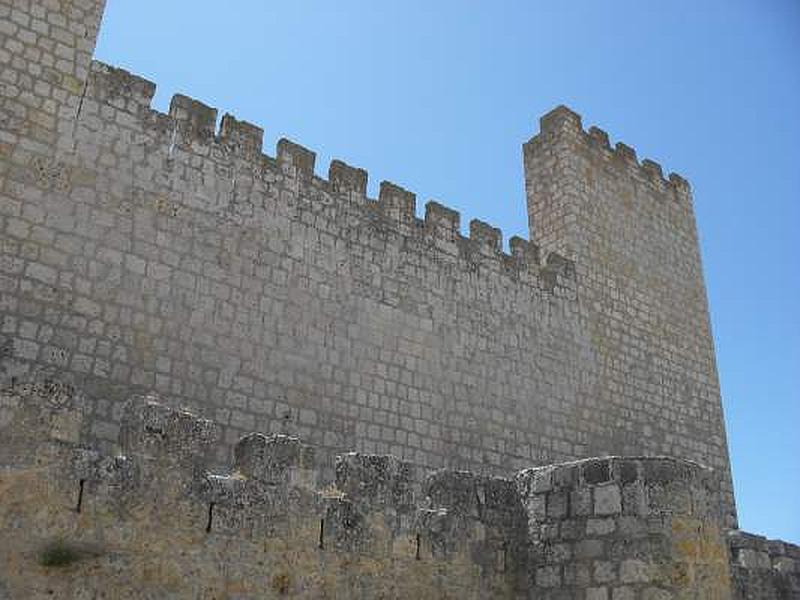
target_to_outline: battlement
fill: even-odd
[[[535,152],[538,146],[558,138],[567,138],[578,144],[584,152],[590,153],[599,161],[611,168],[626,172],[638,181],[646,182],[656,190],[668,194],[677,202],[691,205],[691,190],[687,180],[674,172],[665,177],[660,164],[648,158],[639,161],[635,149],[621,141],[612,146],[607,132],[595,126],[584,129],[581,116],[562,104],[540,118],[540,132],[525,144],[525,152]]]
[[[607,366],[622,379],[604,388],[598,361],[610,347],[603,336],[624,340],[640,336],[657,321],[651,314],[631,331],[594,330],[593,293],[619,284],[593,272],[620,263],[623,284],[636,260],[617,260],[627,248],[608,253],[605,244],[618,241],[642,258],[641,215],[615,214],[603,222],[602,253],[583,261],[570,249],[570,239],[584,243],[600,222],[590,213],[580,224],[570,203],[541,203],[553,223],[534,239],[510,238],[506,253],[501,229],[431,200],[420,213],[415,192],[382,180],[376,199],[369,196],[367,171],[332,159],[325,177],[319,174],[314,151],[282,137],[271,155],[263,153],[263,128],[184,95],[174,95],[165,114],[151,108],[156,85],[121,69],[93,62],[77,112],[65,116],[57,155],[40,157],[31,145],[20,145],[10,156],[13,201],[4,205],[3,221],[20,285],[12,293],[14,321],[10,325],[2,381],[36,375],[44,366],[76,373],[96,386],[88,404],[106,407],[87,438],[115,444],[122,398],[100,399],[107,383],[161,393],[175,403],[194,402],[208,416],[222,415],[223,431],[212,445],[217,456],[230,449],[238,435],[258,424],[274,433],[296,433],[329,449],[390,453],[428,465],[482,469],[498,475],[533,462],[550,462],[603,453],[671,452],[712,462],[720,453],[719,436],[686,434],[670,444],[655,416],[637,410],[651,366],[620,371],[611,355]],[[526,160],[526,182],[573,193],[585,171],[549,177],[550,165],[572,169],[579,154],[589,152],[610,164],[608,173],[592,166],[607,193],[627,212],[630,189],[615,189],[618,161],[594,149],[579,117],[565,108],[545,115],[538,138],[567,139]],[[656,255],[641,271],[649,282],[649,269],[671,253],[695,250],[683,215],[662,211],[648,232],[665,233]],[[613,417],[598,420],[591,435],[571,416],[630,397],[625,423],[657,431],[651,440],[623,434]],[[651,279],[676,288],[659,297],[681,298],[681,287],[695,282],[690,255],[671,258],[675,271]],[[699,371],[705,363],[683,348],[669,348],[662,355],[685,357],[691,381],[709,381]],[[31,328],[54,310],[66,313],[55,325],[48,315],[46,328]],[[35,256],[26,251],[32,235],[48,249]],[[243,393],[260,389],[262,399],[243,404]],[[655,174],[659,169],[646,161],[634,172]],[[613,202],[584,202],[592,211]],[[704,415],[700,422],[718,423],[714,415]],[[627,396],[607,393],[612,389],[632,392]],[[281,400],[266,400],[267,388]],[[658,340],[687,339],[673,335]]]
[[[468,268],[479,265],[533,285],[543,290],[553,291],[557,285],[568,290],[572,285],[568,281],[574,269],[552,269],[553,264],[563,264],[566,259],[546,256],[540,263],[538,253],[503,252],[501,231],[489,224],[476,220],[471,221],[468,236],[460,235],[460,212],[433,201],[426,203],[424,219],[416,218],[416,195],[390,182],[382,182],[377,200],[366,197],[368,173],[335,158],[330,162],[327,180],[315,174],[316,153],[286,138],[278,140],[274,157],[262,153],[263,129],[225,113],[217,130],[217,109],[181,94],[173,95],[167,115],[150,108],[156,85],[125,70],[93,61],[85,101],[87,114],[92,111],[89,102],[112,106],[137,120],[146,135],[155,136],[149,147],[159,143],[173,161],[180,150],[190,155],[198,155],[231,164],[237,172],[256,174],[263,179],[269,177],[266,172],[281,173],[302,186],[317,189],[335,198],[327,201],[341,203],[352,209],[364,208],[359,218],[368,221],[370,215],[378,215],[401,235],[414,237],[433,251],[463,263]]]
[[[230,468],[222,472],[208,470],[205,448],[218,429],[211,421],[159,404],[154,397],[133,396],[125,405],[120,441],[124,455],[109,456],[53,437],[47,423],[54,413],[75,413],[76,407],[51,403],[52,390],[32,394],[33,387],[24,385],[0,392],[0,407],[13,407],[0,423],[0,434],[8,430],[52,445],[36,456],[34,473],[23,450],[33,447],[31,440],[17,439],[12,446],[21,452],[1,456],[4,476],[0,507],[14,507],[13,522],[0,517],[0,532],[8,542],[0,552],[4,565],[11,559],[19,568],[4,572],[4,583],[22,591],[33,577],[46,577],[53,590],[76,584],[67,573],[38,573],[35,557],[56,542],[75,554],[72,569],[84,590],[99,586],[145,594],[151,585],[167,585],[163,571],[141,576],[151,563],[164,562],[173,574],[195,573],[193,580],[214,590],[219,571],[236,565],[239,594],[275,597],[303,592],[315,597],[334,591],[342,597],[369,597],[393,584],[395,593],[415,591],[431,597],[450,594],[473,598],[528,597],[565,589],[576,595],[599,589],[621,593],[702,594],[726,592],[727,555],[719,526],[719,487],[711,471],[693,462],[664,457],[604,457],[523,470],[510,479],[454,470],[429,470],[391,456],[350,452],[337,456],[334,481],[321,482],[313,447],[292,436],[250,433],[236,443]],[[49,483],[37,496],[26,496],[39,480]]]
[[[152,109],[155,83],[90,59],[104,0],[16,1],[0,36],[14,60],[3,66],[4,128],[0,164],[0,540],[0,597],[94,597],[111,589],[137,597],[546,598],[730,598],[770,597],[798,591],[796,547],[736,533],[724,538],[737,521],[690,185],[593,126],[585,130],[579,115],[562,106],[541,117],[539,133],[523,146],[530,240],[511,236],[506,253],[500,229],[432,200],[418,207],[416,193],[384,180],[372,199],[366,171],[336,158],[318,175],[315,152],[283,137],[267,155],[262,128],[183,94],[174,94],[165,113]]]

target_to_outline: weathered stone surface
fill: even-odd
[[[523,147],[532,242],[513,236],[505,254],[500,230],[474,218],[464,238],[458,211],[431,201],[418,219],[415,194],[384,180],[377,200],[367,197],[367,173],[335,159],[325,180],[317,175],[315,152],[282,138],[272,157],[262,153],[262,129],[226,113],[216,131],[217,109],[177,93],[166,115],[150,108],[156,84],[91,59],[104,4],[102,0],[0,2],[0,271],[0,551],[0,597],[93,597],[98,590],[121,589],[131,597],[521,597],[661,598],[685,593],[725,595],[718,541],[721,492],[725,527],[737,523],[689,183],[621,144],[611,145],[605,131],[582,127],[580,116],[562,106],[541,118],[540,132]],[[735,594],[759,599],[797,595],[797,548],[737,534],[731,537]],[[42,554],[72,562],[64,571],[36,564]],[[543,467],[593,455],[602,458]]]
[[[532,582],[532,597],[545,596],[554,585],[570,597],[585,597],[641,598],[658,593],[667,598],[731,598],[731,585],[719,487],[709,469],[688,461],[663,457],[609,457],[525,470],[517,475],[515,481],[528,520],[530,572],[534,574]],[[658,501],[644,502],[624,511],[620,489],[624,486],[648,491]],[[587,505],[564,502],[564,498],[585,497],[592,499]]]
[[[384,181],[377,201],[366,197],[367,172],[333,160],[326,180],[317,175],[315,152],[282,138],[272,157],[262,154],[262,129],[226,113],[216,132],[217,109],[187,96],[174,95],[167,115],[150,108],[155,85],[127,71],[89,61],[102,2],[83,0],[40,8],[31,0],[14,4],[29,25],[14,22],[3,38],[41,53],[49,51],[50,19],[74,26],[75,62],[58,75],[67,87],[47,87],[36,81],[6,100],[20,113],[20,128],[10,134],[8,152],[0,155],[3,200],[0,211],[3,300],[0,382],[30,381],[44,368],[71,375],[85,394],[84,405],[92,417],[80,440],[110,451],[116,441],[124,404],[132,392],[155,393],[171,406],[186,406],[219,424],[211,462],[224,465],[236,440],[254,431],[297,436],[314,444],[326,478],[332,477],[337,453],[389,454],[418,465],[506,476],[523,467],[611,452],[670,452],[713,463],[706,432],[672,426],[682,413],[632,413],[637,435],[618,425],[625,409],[596,394],[598,378],[606,379],[578,289],[582,266],[548,247],[514,237],[509,255],[502,251],[502,233],[490,224],[472,218],[468,236],[461,236],[459,212],[436,202],[427,203],[425,220],[416,218],[414,193]],[[592,434],[567,414],[594,414]],[[8,65],[8,82],[37,70]],[[664,431],[682,431],[674,448],[665,448]],[[663,368],[663,354],[655,354],[647,373]],[[32,143],[30,127],[50,141]],[[642,435],[639,421],[647,422],[652,432]],[[712,415],[694,421],[716,426]],[[631,381],[645,377],[631,369]]]
[[[593,460],[526,470],[509,479],[445,470],[429,472],[391,456],[351,453],[338,456],[335,483],[321,483],[312,448],[292,436],[251,434],[237,442],[230,469],[217,472],[203,468],[206,447],[213,441],[214,424],[185,411],[168,408],[153,398],[133,397],[124,407],[120,436],[125,454],[109,456],[54,437],[48,418],[53,404],[31,384],[0,393],[13,415],[0,430],[2,436],[14,429],[19,448],[41,446],[34,463],[20,454],[6,453],[0,466],[0,579],[11,597],[92,597],[106,588],[130,598],[172,597],[181,598],[348,597],[493,598],[588,597],[729,597],[726,544],[721,532],[720,499],[705,468],[675,459],[604,459],[601,478]],[[791,546],[740,537],[731,538],[742,585],[752,585],[754,569],[774,569],[784,581],[793,581],[795,564]],[[631,463],[643,488],[657,481],[661,500],[633,516],[623,516],[619,502],[596,501],[620,484]],[[709,513],[707,502],[685,504],[684,495],[706,497],[710,492],[718,511]],[[550,507],[552,497],[558,498],[558,510],[537,510],[535,499]],[[585,506],[566,499],[587,496]],[[775,556],[765,563],[757,549]]]
[[[735,526],[736,518],[719,387],[716,371],[691,193],[687,182],[674,174],[665,180],[657,163],[646,159],[639,165],[634,149],[620,142],[612,149],[606,133],[594,127],[584,132],[580,116],[562,105],[541,118],[539,132],[523,146],[530,229],[543,253],[553,252],[574,262],[579,301],[576,307],[585,326],[587,359],[579,363],[588,375],[575,391],[577,407],[573,409],[593,422],[587,445],[587,455],[671,455],[701,462],[724,474],[721,481],[727,500],[728,526]]]
[[[273,484],[285,483],[289,481],[304,480],[311,484],[310,474],[315,468],[315,456],[314,449],[302,443],[298,438],[284,435],[276,435],[266,436],[262,434],[254,433],[244,437],[237,442],[234,449],[234,470],[242,476]]]
[[[800,546],[775,540],[768,540],[763,537],[736,530],[729,533],[729,541],[731,552],[731,566],[733,579],[734,599],[739,600],[784,600],[800,598]]]

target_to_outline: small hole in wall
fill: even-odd
[[[415,559],[417,560],[421,560],[421,538],[420,534],[416,534],[416,542]]]
[[[205,528],[206,533],[210,533],[212,528],[213,516],[214,503],[212,501],[209,505],[208,512],[206,530]]]
[[[499,559],[499,563],[498,568],[499,572],[504,573],[507,571],[508,547],[508,543],[504,542],[501,547]]]
[[[84,492],[85,483],[85,479],[81,479],[79,482],[79,488],[77,501],[76,506],[76,512],[80,514],[82,507],[82,503]]]
[[[290,434],[293,427],[293,415],[291,410],[285,410],[281,416],[281,421],[280,425],[281,433],[285,435]]]
[[[324,549],[324,530],[325,520],[321,518],[320,523],[319,529],[318,548],[320,549]]]

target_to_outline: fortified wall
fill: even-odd
[[[367,172],[334,159],[325,178],[317,174],[314,152],[281,138],[273,155],[262,154],[262,129],[226,113],[217,129],[217,110],[185,96],[174,95],[167,115],[151,109],[154,83],[91,59],[104,2],[97,0],[0,0],[0,385],[9,399],[32,388],[81,407],[70,444],[110,457],[135,450],[120,441],[129,397],[154,393],[169,407],[187,409],[215,423],[202,467],[225,472],[231,456],[254,431],[298,437],[315,448],[314,485],[321,489],[337,481],[337,454],[386,455],[419,469],[471,470],[473,478],[515,477],[519,470],[597,456],[669,456],[710,467],[720,482],[721,525],[735,528],[736,518],[721,403],[689,184],[619,143],[612,148],[603,130],[584,129],[579,116],[562,106],[547,114],[523,152],[531,241],[512,237],[506,254],[499,229],[472,219],[465,237],[458,212],[431,200],[418,218],[415,194],[384,180],[377,199],[367,197]],[[749,561],[766,544],[744,537],[737,556]],[[0,424],[15,423],[19,400],[0,406]],[[45,463],[64,466],[61,446]]]
[[[130,400],[121,412],[120,454],[109,456],[76,444],[85,414],[82,401],[66,400],[56,388],[26,384],[0,395],[6,418],[0,422],[0,464],[9,467],[0,480],[0,598],[281,598],[524,598],[541,599],[678,598],[731,599],[728,553],[720,512],[718,479],[711,470],[688,461],[661,457],[592,459],[520,471],[508,479],[445,469],[429,473],[395,457],[347,453],[337,457],[334,481],[320,487],[314,448],[291,436],[250,434],[236,443],[232,461],[224,471],[207,471],[206,458],[221,431],[217,424],[140,397]]]
[[[89,60],[90,47],[68,64],[57,58],[38,82],[39,64],[16,64],[29,54],[40,60],[49,40],[32,28],[38,3],[11,12],[9,41],[21,45],[9,62],[3,154],[3,383],[59,377],[82,389],[93,412],[89,440],[110,451],[117,438],[121,406],[133,390],[157,392],[170,405],[187,407],[224,425],[219,461],[226,462],[231,444],[251,430],[292,433],[334,453],[347,450],[386,453],[421,464],[496,473],[592,455],[667,454],[696,460],[720,470],[730,493],[728,460],[688,186],[677,177],[665,182],[616,152],[592,146],[576,115],[561,107],[542,120],[542,131],[525,147],[533,230],[541,230],[541,245],[514,237],[504,254],[499,230],[474,219],[463,238],[459,212],[430,201],[418,219],[414,194],[385,181],[376,201],[365,196],[367,173],[333,160],[326,180],[315,174],[314,153],[284,139],[272,157],[261,153],[262,130],[226,114],[216,132],[217,111],[185,96],[174,96],[167,115],[149,108],[155,85],[123,71]],[[78,30],[99,19],[97,3],[70,3]]]
[[[160,404],[152,397],[131,397],[122,408],[118,453],[108,455],[80,443],[92,414],[83,398],[61,386],[34,383],[0,392],[0,600],[59,598],[182,598],[196,600],[262,598],[362,598],[589,600],[790,600],[800,596],[800,547],[725,529],[718,474],[694,462],[667,457],[601,457],[524,469],[505,478],[447,469],[429,470],[391,456],[350,452],[336,456],[334,478],[326,482],[315,448],[290,435],[251,433],[239,440],[225,468],[208,468],[223,429],[219,424]]]

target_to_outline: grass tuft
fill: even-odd
[[[49,543],[40,551],[38,559],[41,566],[48,567],[65,567],[77,561],[81,558],[81,553],[75,548],[67,543],[63,540],[59,539]]]

